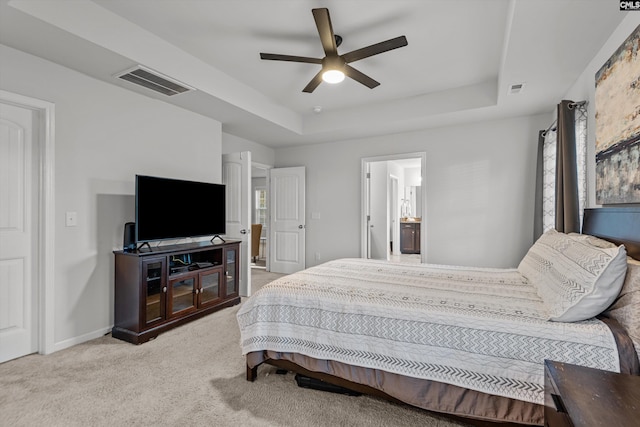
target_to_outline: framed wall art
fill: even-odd
[[[595,75],[596,139],[595,147],[596,155],[596,204],[617,204],[640,203],[640,26],[638,26]]]

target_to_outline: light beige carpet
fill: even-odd
[[[266,284],[280,277],[285,276],[284,274],[269,272],[262,268],[251,268],[252,284],[251,282],[252,292],[254,293]]]
[[[432,416],[424,411],[364,396],[352,397],[296,387],[293,374],[277,375],[274,368],[263,366],[259,368],[257,381],[252,383],[245,381],[245,366],[239,345],[239,332],[235,316],[239,305],[215,313],[160,335],[154,340],[137,346],[106,336],[47,356],[31,355],[0,365],[0,426],[314,426],[428,426],[447,427],[461,425]]]

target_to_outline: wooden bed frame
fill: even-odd
[[[640,260],[640,207],[627,208],[605,208],[585,209],[583,220],[583,234],[589,234],[612,242],[616,244],[624,244],[627,251],[627,255],[635,259]]]
[[[603,208],[585,209],[584,213],[582,233],[592,235],[617,244],[624,244],[629,256],[640,260],[640,207],[617,208]],[[293,372],[361,393],[382,398],[389,401],[401,404],[407,404],[379,390],[335,376],[320,372],[310,371],[292,362],[285,360],[268,359],[262,363]],[[437,412],[432,412],[437,415],[480,427],[504,427],[523,426],[517,423],[488,421]],[[256,381],[258,365],[251,369],[247,363],[246,376],[247,381]]]

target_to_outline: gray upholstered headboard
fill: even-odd
[[[596,236],[612,242],[616,244],[624,244],[628,255],[636,259],[640,260],[640,207],[616,207],[614,208],[601,208],[585,209],[583,221],[582,233]]]

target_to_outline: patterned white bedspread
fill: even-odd
[[[237,315],[241,333],[242,353],[266,350],[299,353],[319,359],[333,360],[363,367],[378,369],[407,376],[443,382],[491,394],[542,404],[544,395],[543,360],[549,359],[618,372],[620,368],[616,343],[608,326],[595,319],[573,323],[547,322],[542,302],[533,286],[514,269],[494,269],[394,263],[360,259],[341,259],[323,264],[279,279],[265,286],[244,302]]]

